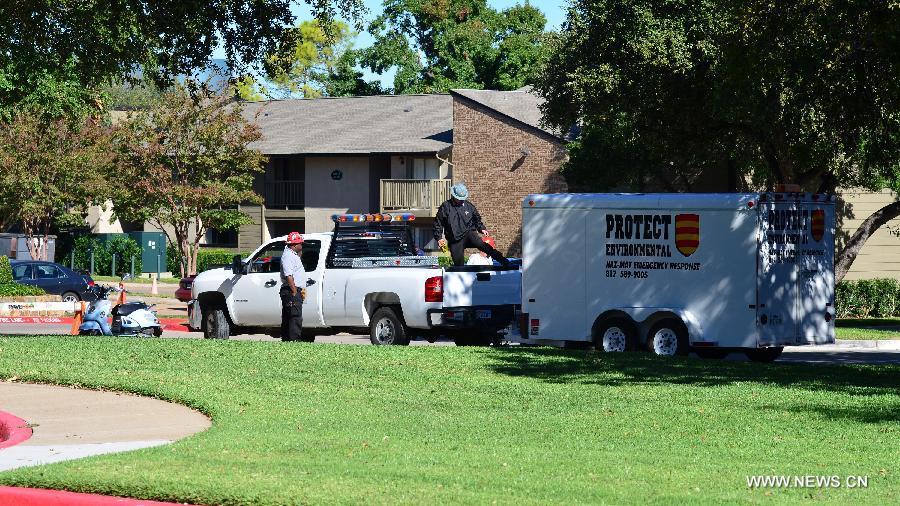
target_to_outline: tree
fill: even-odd
[[[200,96],[193,96],[183,87],[177,87],[163,95],[161,102],[145,113],[134,113],[116,132],[117,164],[114,170],[116,179],[128,183],[117,186],[113,196],[115,216],[128,221],[147,222],[165,232],[170,243],[177,245],[184,261],[181,266],[182,276],[195,273],[200,242],[208,229],[228,230],[253,221],[237,207],[244,203],[260,204],[262,199],[252,190],[255,174],[263,170],[264,156],[248,146],[261,137],[259,127],[242,118],[240,104],[234,104],[230,99],[207,92]]]
[[[360,51],[360,63],[374,72],[381,74],[392,68],[397,68],[393,86],[396,93],[425,93],[444,92],[452,88],[482,88],[507,90],[521,88],[534,77],[544,57],[543,45],[545,17],[538,9],[526,3],[499,12],[489,7],[486,0],[385,0],[383,13],[371,23],[369,30],[375,40],[372,46]]]
[[[83,225],[89,205],[105,202],[109,191],[104,169],[112,163],[109,146],[109,130],[94,119],[82,121],[59,119],[48,121],[40,111],[17,111],[9,121],[0,125],[0,221],[20,223],[28,241],[31,257],[37,259],[47,259],[48,236],[55,227]]]
[[[265,64],[266,75],[283,97],[317,98],[322,96],[329,75],[333,70],[338,60],[350,47],[353,34],[345,23],[336,20],[327,31],[317,20],[302,22],[295,27],[285,31],[275,51],[266,57]]]
[[[550,39],[550,55],[535,87],[545,98],[545,119],[558,127],[579,122],[585,133],[566,169],[586,182],[625,183],[652,180],[664,187],[688,187],[701,176],[730,168],[757,188],[771,188],[777,183],[797,183],[809,191],[835,192],[839,186],[900,190],[900,81],[900,9],[885,2],[854,0],[837,4],[823,0],[803,0],[794,2],[728,1],[574,0],[562,32]],[[891,204],[871,215],[836,256],[836,277],[841,280],[872,231],[900,213],[900,203]],[[585,162],[609,155],[611,163],[588,167]],[[606,166],[608,173],[598,178],[590,173]]]
[[[171,84],[175,76],[192,75],[195,70],[208,67],[212,53],[218,45],[224,48],[227,66],[241,74],[249,66],[259,65],[264,57],[272,52],[285,29],[294,25],[295,17],[291,10],[294,0],[183,0],[125,0],[114,2],[102,2],[75,0],[17,0],[0,2],[0,114],[9,117],[9,107],[40,104],[51,113],[62,112],[77,114],[98,98],[93,90],[108,80],[128,75],[137,70],[163,87]],[[358,24],[365,9],[362,0],[303,0],[311,7],[314,17],[327,26],[339,12]]]

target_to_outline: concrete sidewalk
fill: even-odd
[[[0,450],[0,471],[108,453],[112,453],[165,444],[207,429],[212,424],[206,416],[184,406],[155,399],[113,392],[96,391],[46,385],[0,382],[0,409],[23,419],[32,427],[33,434],[31,438],[15,446]]]

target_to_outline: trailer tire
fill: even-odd
[[[402,320],[398,317],[393,308],[385,306],[375,311],[370,322],[370,342],[375,345],[407,345],[410,343],[406,327]]]
[[[230,324],[224,310],[220,308],[211,308],[203,311],[203,325],[204,337],[208,339],[222,339],[227,340],[230,335]]]
[[[721,348],[696,348],[693,350],[700,358],[707,359],[724,359],[730,352],[730,350]]]
[[[745,354],[751,361],[763,363],[771,362],[780,357],[783,351],[784,347],[772,347],[768,348],[750,349],[745,350]]]
[[[679,320],[669,318],[656,323],[651,329],[648,335],[647,344],[648,350],[658,356],[680,356],[687,355],[690,350],[687,330],[683,323]]]
[[[603,321],[598,327],[594,335],[595,348],[599,351],[606,353],[615,353],[629,351],[633,351],[637,346],[637,331],[634,324],[628,319],[624,318],[611,318]]]

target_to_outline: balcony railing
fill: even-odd
[[[381,212],[412,211],[428,212],[430,216],[434,216],[438,207],[450,197],[451,180],[447,179],[424,180],[396,179],[382,179],[380,183]]]
[[[302,181],[276,181],[265,184],[265,204],[267,208],[279,208],[302,209],[305,204],[305,198],[304,194],[305,183]]]

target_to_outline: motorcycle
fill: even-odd
[[[101,335],[124,336],[159,337],[162,333],[162,326],[156,315],[156,311],[152,310],[153,306],[141,301],[129,302],[113,306],[108,297],[110,293],[120,291],[120,289],[109,286],[95,285],[89,289],[96,295],[96,300],[90,303],[79,329],[79,335]],[[111,315],[112,321],[111,326],[108,319]]]

